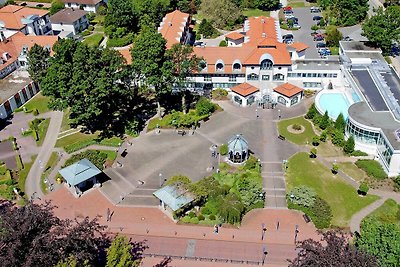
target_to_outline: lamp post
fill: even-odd
[[[281,111],[282,110],[278,109],[278,118],[280,121],[281,117]]]
[[[163,179],[162,181],[163,176],[162,173],[159,173],[159,177],[160,187],[162,187],[163,183]]]
[[[262,256],[262,265],[264,265],[264,263],[265,263],[268,252],[266,246],[263,246],[262,251],[263,255]]]
[[[261,226],[262,227],[262,231],[261,240],[264,240],[265,234],[267,229],[265,224],[263,222]]]

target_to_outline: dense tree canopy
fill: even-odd
[[[235,24],[237,20],[241,17],[241,11],[239,7],[235,3],[230,0],[221,0],[217,1],[213,0],[202,0],[200,7],[201,14],[208,19],[218,28],[223,28],[226,26]]]
[[[356,267],[377,267],[379,266],[375,258],[359,249],[350,243],[348,239],[342,232],[332,231],[323,232],[321,242],[310,239],[305,240],[298,243],[297,248],[300,250],[297,257],[290,262],[290,267],[322,266],[349,267],[349,266]]]
[[[262,10],[272,10],[278,7],[278,6],[280,2],[279,0],[254,0],[253,2],[255,7]]]
[[[365,19],[369,7],[368,4],[368,0],[319,0],[319,5],[323,8],[328,10],[329,20],[330,24],[341,26],[349,26],[354,25],[360,22]]]
[[[134,2],[133,0],[134,9],[136,12],[140,21],[145,15],[149,16],[151,22],[157,25],[159,24],[164,16],[170,9],[170,1],[168,0],[135,0]],[[141,23],[141,24],[145,25],[146,24]]]
[[[108,4],[108,8],[104,23],[106,27],[112,27],[113,29],[122,28],[126,29],[129,32],[134,32],[137,28],[138,20],[138,16],[135,12],[133,2],[129,0],[110,0]]]
[[[50,10],[50,15],[52,15],[63,9],[64,9],[64,3],[60,0],[54,0],[51,2],[51,6],[49,12]]]
[[[390,6],[385,10],[379,8],[374,16],[368,19],[362,26],[363,31],[362,35],[368,38],[368,40],[383,50],[384,54],[390,53],[392,44],[395,42],[400,42],[400,6]]]
[[[35,81],[40,82],[43,78],[44,77],[48,67],[49,63],[50,51],[47,49],[35,43],[29,51],[27,55],[28,65],[28,71],[31,78]]]
[[[359,247],[363,249],[373,255],[377,258],[381,266],[394,267],[400,266],[400,227],[398,224],[381,222],[373,218],[371,218],[364,221],[361,226],[361,235],[356,238],[355,244]]]

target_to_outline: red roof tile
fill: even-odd
[[[298,52],[302,51],[310,47],[305,44],[300,42],[295,42],[291,44],[290,43],[289,47],[293,47]]]
[[[244,36],[244,35],[238,32],[232,32],[224,36],[226,37],[226,38],[234,40],[238,40],[245,37]]]
[[[26,18],[31,15],[37,15],[41,17],[49,13],[47,10],[43,10],[34,8],[24,7],[12,5],[8,5],[0,9],[0,21],[4,26],[6,28],[19,30],[25,27],[26,26],[22,23],[22,19]]]
[[[259,89],[254,86],[251,85],[247,83],[244,83],[237,85],[231,88],[232,91],[244,97],[246,97],[250,95],[259,91]]]
[[[285,83],[275,88],[274,91],[278,93],[287,97],[291,97],[303,91],[303,89],[298,87],[294,85],[289,83]]]
[[[181,38],[184,31],[184,29],[189,19],[189,14],[181,12],[182,11],[176,10],[167,14],[166,14],[162,21],[158,30],[167,41],[167,49],[171,48],[173,44],[179,43]]]

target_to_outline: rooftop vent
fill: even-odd
[[[266,33],[263,32],[262,35],[262,37],[266,37]]]
[[[169,22],[169,26],[172,26],[172,22]]]
[[[5,61],[6,61],[11,58],[11,57],[8,52],[4,52],[2,55],[2,59]]]
[[[265,20],[263,19],[261,19],[261,23],[265,24],[263,23],[265,23]]]

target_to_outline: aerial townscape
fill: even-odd
[[[0,267],[132,267],[136,266],[205,267],[263,266],[278,267],[400,267],[400,0],[14,0],[0,0]]]

